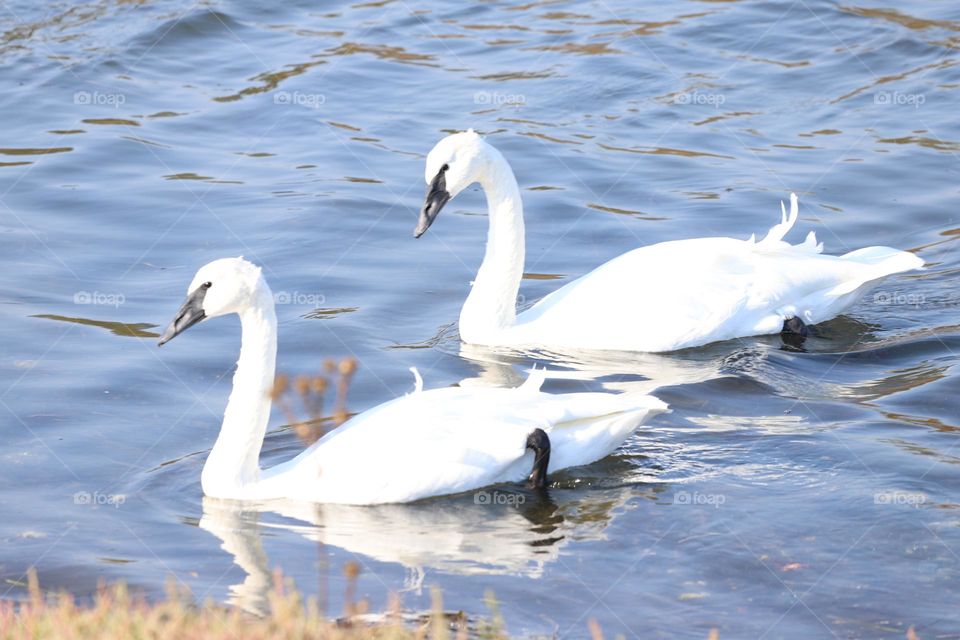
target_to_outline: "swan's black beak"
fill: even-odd
[[[440,170],[429,186],[426,195],[424,203],[420,213],[417,226],[414,232],[414,237],[419,238],[425,233],[439,214],[442,209],[451,197],[450,193],[446,190],[445,177],[445,173],[448,167],[445,164]]]
[[[166,329],[158,342],[158,347],[163,345],[187,329],[206,318],[203,306],[204,297],[209,287],[202,285],[189,294],[172,321]]]

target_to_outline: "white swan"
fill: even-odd
[[[884,247],[869,247],[839,256],[823,255],[812,231],[801,245],[791,245],[782,240],[797,220],[797,197],[792,193],[789,218],[781,203],[782,218],[761,241],[716,237],[665,242],[629,251],[546,296],[518,316],[515,305],[524,265],[524,226],[520,191],[510,166],[498,151],[472,130],[447,136],[434,147],[426,161],[427,196],[414,235],[419,238],[429,228],[446,202],[472,183],[480,183],[486,195],[489,212],[489,230],[485,256],[459,318],[460,337],[466,342],[487,345],[575,350],[671,351],[738,337],[775,333],[787,328],[804,333],[806,324],[823,322],[849,309],[873,282],[888,275],[921,268],[924,261],[910,253]]]
[[[159,341],[161,345],[205,318],[235,313],[241,317],[242,347],[222,427],[201,474],[202,491],[210,497],[262,500],[280,498],[318,502],[360,504],[407,502],[431,496],[467,491],[495,483],[521,481],[529,474],[532,485],[543,485],[547,471],[588,464],[609,454],[643,421],[666,410],[666,405],[654,397],[638,394],[585,393],[553,395],[539,391],[543,375],[536,375],[516,389],[465,389],[455,387],[416,392],[381,405],[356,416],[286,463],[262,471],[259,456],[270,413],[277,344],[277,328],[273,296],[258,267],[241,258],[216,260],[199,269],[188,290],[188,297]]]

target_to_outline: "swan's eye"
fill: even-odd
[[[202,286],[204,289],[208,289],[212,286],[212,282],[208,281],[202,284]]]
[[[448,169],[449,171],[449,164],[446,164],[446,163],[441,167],[440,172],[442,173],[447,171]]]

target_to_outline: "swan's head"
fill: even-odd
[[[159,344],[161,346],[187,329],[205,319],[244,311],[259,300],[266,293],[266,299],[271,300],[270,296],[259,267],[240,257],[220,259],[209,263],[199,269],[189,287],[186,299],[161,337]]]
[[[426,232],[446,203],[468,186],[479,180],[487,164],[487,156],[491,148],[477,133],[471,129],[467,131],[450,135],[438,142],[428,155],[425,170],[425,180],[428,186],[424,204],[421,210],[414,237],[418,238]]]

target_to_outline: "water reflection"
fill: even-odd
[[[272,584],[269,562],[263,547],[259,519],[260,512],[252,505],[203,497],[203,515],[199,522],[200,528],[210,532],[222,541],[221,548],[232,556],[234,562],[246,575],[241,583],[230,585],[226,602],[256,615],[264,616],[269,613],[267,594]]]
[[[203,497],[200,527],[222,540],[221,546],[246,575],[242,582],[229,586],[228,603],[260,616],[268,611],[267,593],[272,585],[272,563],[265,552],[262,538],[265,530],[281,530],[376,561],[400,565],[408,571],[405,589],[420,593],[429,571],[465,576],[510,575],[538,579],[571,541],[605,540],[605,531],[637,493],[629,487],[589,491],[536,492],[501,486],[466,495],[423,501],[418,503],[363,506],[317,504],[283,500],[255,503]]]
[[[726,358],[715,351],[701,350],[675,354],[657,354],[634,352],[581,351],[564,353],[536,350],[509,349],[461,343],[458,354],[479,366],[477,375],[460,381],[461,386],[516,386],[526,379],[528,367],[546,368],[548,381],[567,381],[574,391],[577,386],[606,391],[651,393],[662,387],[704,382],[725,375]]]
[[[99,320],[87,318],[56,315],[57,314],[38,314],[31,317],[33,317],[108,329],[113,335],[144,338],[157,338],[161,334],[149,330],[157,325],[146,323],[129,323]]]
[[[723,378],[756,381],[764,390],[801,401],[827,398],[868,402],[923,386],[946,377],[952,365],[916,359],[925,353],[936,354],[952,337],[942,337],[924,329],[884,339],[878,335],[879,326],[843,316],[812,328],[809,336],[783,334],[717,343],[698,349],[665,354],[584,351],[567,353],[489,347],[461,343],[457,354],[473,363],[475,374],[460,381],[460,386],[491,386],[512,387],[523,383],[532,367],[547,369],[547,390],[554,392],[593,391],[654,393],[667,387],[692,387]],[[944,332],[952,331],[955,327],[944,327]]]

